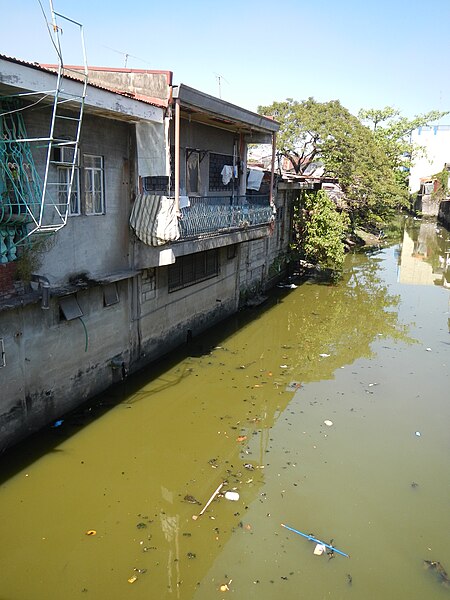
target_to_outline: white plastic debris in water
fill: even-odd
[[[315,548],[313,553],[319,556],[323,554],[325,550],[325,546],[322,544],[316,544]]]
[[[330,354],[322,353],[318,355],[321,357],[330,357]]]
[[[240,496],[239,497],[239,493],[232,491],[227,491],[224,495],[224,497],[228,500],[234,501],[238,501]]]
[[[428,347],[427,349],[426,347],[426,350],[427,352],[431,352],[432,350],[432,349]]]
[[[333,425],[333,422],[330,420],[326,420],[325,419],[324,424],[329,427]]]
[[[417,437],[420,437],[421,435],[422,434],[418,431],[416,431],[415,434]]]

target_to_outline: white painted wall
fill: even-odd
[[[445,163],[450,163],[450,125],[436,125],[438,126],[422,127],[417,129],[412,133],[411,140],[413,144],[424,147],[425,151],[421,153],[414,160],[410,175],[409,188],[410,193],[414,193],[419,190],[421,178],[428,177],[442,170]]]

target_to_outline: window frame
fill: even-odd
[[[104,215],[106,211],[105,208],[105,196],[104,173],[104,156],[86,153],[83,156],[83,187],[84,209],[84,214],[88,216]],[[100,166],[86,165],[87,159],[99,159],[100,163]],[[96,200],[96,194],[99,194],[100,200],[100,209],[97,210],[98,203]],[[99,189],[95,189],[95,183],[96,181],[100,183]],[[88,200],[88,194],[92,195],[92,200]],[[87,185],[88,180],[91,185]]]
[[[174,264],[168,265],[168,294],[177,291],[218,276],[220,271],[219,249],[215,248],[209,250],[178,257]]]
[[[79,166],[74,167],[74,171],[70,201],[68,203],[68,216],[81,216],[80,187]],[[64,165],[58,165],[57,169],[58,183],[58,200],[61,205],[67,203],[67,197],[70,180],[70,174],[72,167]],[[60,180],[61,173],[66,173],[65,181]],[[77,210],[72,210],[74,196],[76,201],[75,206]]]

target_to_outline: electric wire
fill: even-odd
[[[35,102],[29,105],[22,107],[9,111],[1,113],[0,112],[0,117],[26,110],[30,109],[41,102],[42,101],[46,98],[50,96],[50,94],[46,94],[41,98]]]
[[[61,52],[54,40],[51,32],[49,26],[46,14],[42,5],[41,0],[37,0],[43,14],[45,23],[52,43],[61,62],[63,64],[63,60]]]

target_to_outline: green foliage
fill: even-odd
[[[445,200],[448,195],[449,191],[448,185],[449,183],[449,171],[445,167],[439,172],[432,176],[432,179],[436,180],[437,184],[437,188],[432,194],[432,198],[437,201],[441,201]]]
[[[379,225],[388,219],[401,206],[406,205],[408,198],[407,189],[398,174],[383,142],[336,100],[324,103],[316,102],[312,97],[305,101],[299,102],[289,99],[283,102],[275,102],[269,106],[259,107],[259,112],[266,115],[273,115],[281,124],[280,131],[277,137],[278,152],[289,160],[297,174],[301,174],[312,161],[321,161],[325,169],[325,175],[336,177],[345,195],[345,204],[342,208],[348,213],[353,227],[363,224]]]
[[[304,193],[301,204],[295,212],[295,224],[297,235],[297,248],[301,257],[320,266],[340,270],[343,264],[345,254],[343,241],[348,228],[348,219],[345,214],[337,212],[334,203],[326,193],[322,190],[316,193]]]
[[[372,130],[376,141],[384,152],[392,170],[395,172],[398,182],[406,188],[410,169],[415,157],[424,150],[421,146],[411,144],[411,134],[417,128],[428,125],[433,122],[448,114],[448,112],[431,111],[425,114],[416,116],[411,119],[401,116],[400,112],[389,106],[382,109],[376,109],[360,110],[358,116],[363,123],[367,123]]]
[[[43,254],[49,250],[54,244],[55,239],[51,236],[43,237],[32,244],[31,243],[20,247],[18,258],[16,260],[17,269],[16,274],[17,279],[26,283],[30,283],[32,274],[37,272],[42,264],[43,258]]]

